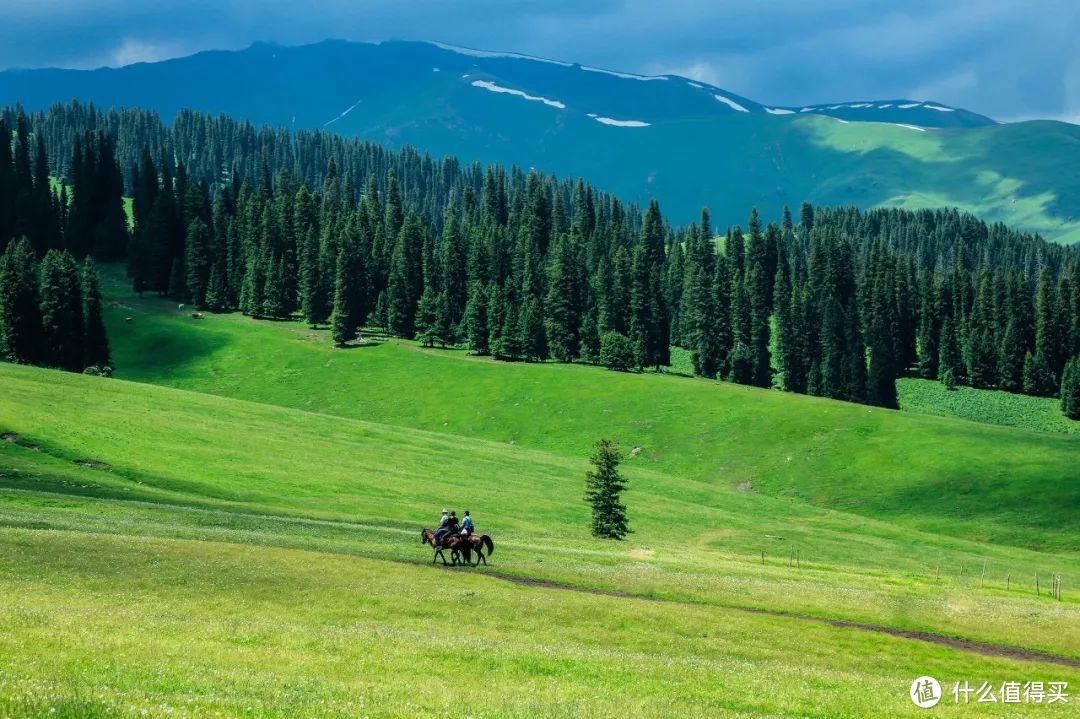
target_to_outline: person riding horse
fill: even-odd
[[[442,542],[446,535],[450,533],[450,515],[449,510],[443,508],[441,515],[440,522],[435,532],[434,536],[436,544],[441,546]]]
[[[443,509],[439,526],[435,534],[435,540],[440,546],[448,535],[454,535],[458,534],[460,530],[456,512]]]

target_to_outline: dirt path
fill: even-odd
[[[726,605],[713,605],[701,602],[643,596],[617,590],[607,590],[587,588],[559,582],[521,577],[488,570],[485,575],[517,585],[655,602],[672,603],[766,615],[787,619],[820,623],[840,628],[850,628],[936,644],[988,656],[1025,661],[1036,661],[1056,664],[1080,669],[1080,658],[1073,658],[1036,650],[965,639],[923,631],[909,630],[868,623],[820,617],[774,610]]]

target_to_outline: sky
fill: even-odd
[[[260,40],[296,45],[332,38],[365,41],[392,39],[435,40],[482,49],[519,52],[638,73],[686,75],[766,104],[791,105],[878,99],[933,100],[983,113],[1004,121],[1041,117],[1080,122],[1080,5],[1076,0],[687,0],[329,0],[309,4],[288,0],[172,0],[163,4],[137,0],[5,0],[0,7],[0,68],[49,66],[87,68],[166,59],[209,49],[240,49]]]

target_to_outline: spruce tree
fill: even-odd
[[[938,364],[939,379],[946,384],[946,373],[951,383],[961,383],[964,378],[964,368],[952,316],[945,316],[942,323]]]
[[[42,327],[42,363],[47,366],[72,371],[82,371],[85,351],[84,344],[84,329],[83,298],[80,284],[78,267],[73,257],[65,251],[50,250],[43,259],[40,270],[41,317]]]
[[[599,357],[600,364],[612,370],[627,372],[637,365],[637,354],[633,342],[623,334],[615,331],[609,331],[602,336]]]
[[[424,347],[433,347],[438,340],[438,329],[436,324],[437,298],[433,287],[429,285],[425,288],[418,305],[415,320],[416,337]]]
[[[1023,376],[1023,389],[1026,394],[1038,396],[1053,396],[1059,389],[1054,376],[1043,354],[1039,353],[1033,354],[1028,352],[1025,357]]]
[[[84,367],[94,366],[100,368],[110,366],[110,349],[103,317],[103,305],[98,275],[93,261],[88,257],[84,262],[81,278],[81,285],[83,296],[83,310],[85,327]]]
[[[1012,317],[1008,322],[999,351],[997,386],[1001,389],[1013,392],[1019,392],[1023,386],[1023,374],[1026,349],[1024,342],[1024,334],[1017,319]]]
[[[40,343],[42,332],[38,270],[33,247],[27,238],[23,237],[11,243],[0,258],[0,359],[17,363],[34,364],[40,360]]]
[[[555,242],[548,271],[548,289],[545,307],[547,312],[546,329],[552,355],[561,362],[572,362],[580,353],[580,332],[585,290],[583,283],[584,269],[580,268],[576,247],[569,235],[560,235]]]
[[[586,313],[580,330],[581,344],[581,358],[586,362],[592,364],[599,364],[601,357],[601,341],[597,310],[594,305]]]
[[[466,307],[464,320],[469,349],[472,354],[481,355],[489,355],[488,297],[484,285],[479,281],[473,281],[470,285],[468,301]]]
[[[521,353],[529,361],[542,361],[548,358],[548,348],[544,324],[542,303],[536,297],[528,297],[521,308],[520,323]]]
[[[453,320],[449,294],[446,290],[438,294],[436,301],[435,324],[435,337],[442,348],[457,343],[457,328]]]
[[[188,225],[185,246],[186,285],[190,300],[199,308],[204,310],[207,306],[206,300],[211,270],[214,262],[211,230],[200,217],[195,217]]]
[[[519,310],[515,303],[509,300],[508,295],[504,294],[504,299],[500,326],[496,334],[491,341],[491,352],[496,359],[510,361],[521,359],[524,351]]]
[[[602,439],[596,442],[590,460],[595,468],[586,474],[586,499],[591,507],[591,529],[594,536],[618,540],[624,538],[629,531],[626,508],[621,501],[621,493],[626,489],[626,480],[618,473],[618,467],[621,461],[621,454],[617,441]]]
[[[356,338],[360,318],[353,315],[355,305],[352,299],[356,289],[357,280],[356,273],[357,261],[355,256],[356,250],[355,244],[349,241],[344,241],[339,251],[336,266],[333,299],[333,308],[330,320],[332,337],[336,346],[343,347],[348,342]]]
[[[1060,390],[1062,411],[1069,419],[1080,420],[1080,356],[1075,356],[1066,363],[1062,375],[1062,382]]]

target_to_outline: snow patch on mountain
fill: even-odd
[[[361,100],[358,100],[342,112],[337,116],[323,124],[323,127],[326,127],[339,120],[340,120],[350,113],[356,106],[360,104]],[[295,123],[295,116],[294,121]]]
[[[896,126],[922,132],[926,132],[926,129],[924,128],[908,124],[898,123],[894,123]]]
[[[716,100],[729,106],[733,109],[740,112],[749,112],[749,110],[745,107],[731,99],[715,93],[714,97]]]
[[[594,113],[589,113],[588,116],[601,123],[606,125],[620,127],[647,127],[651,125],[651,123],[635,120],[618,120],[606,117],[599,116]]]
[[[795,114],[793,110],[788,109],[784,108],[774,108],[764,107],[765,111],[770,114],[775,115],[784,115]]]
[[[529,95],[523,91],[515,89],[503,87],[489,81],[483,80],[476,80],[471,83],[472,86],[488,90],[494,92],[508,94],[521,97],[530,101],[537,101],[558,109],[565,109],[566,105],[560,101],[538,96]]]
[[[589,66],[580,66],[582,70],[590,72],[605,74],[625,79],[629,79],[645,81],[662,80],[668,80],[667,76],[647,76],[610,70]]]
[[[901,109],[908,109],[920,106],[922,104],[920,103],[909,103],[905,104],[902,104],[897,106]]]
[[[941,112],[954,112],[956,109],[952,108],[928,104],[922,105],[927,109],[933,110]]]

